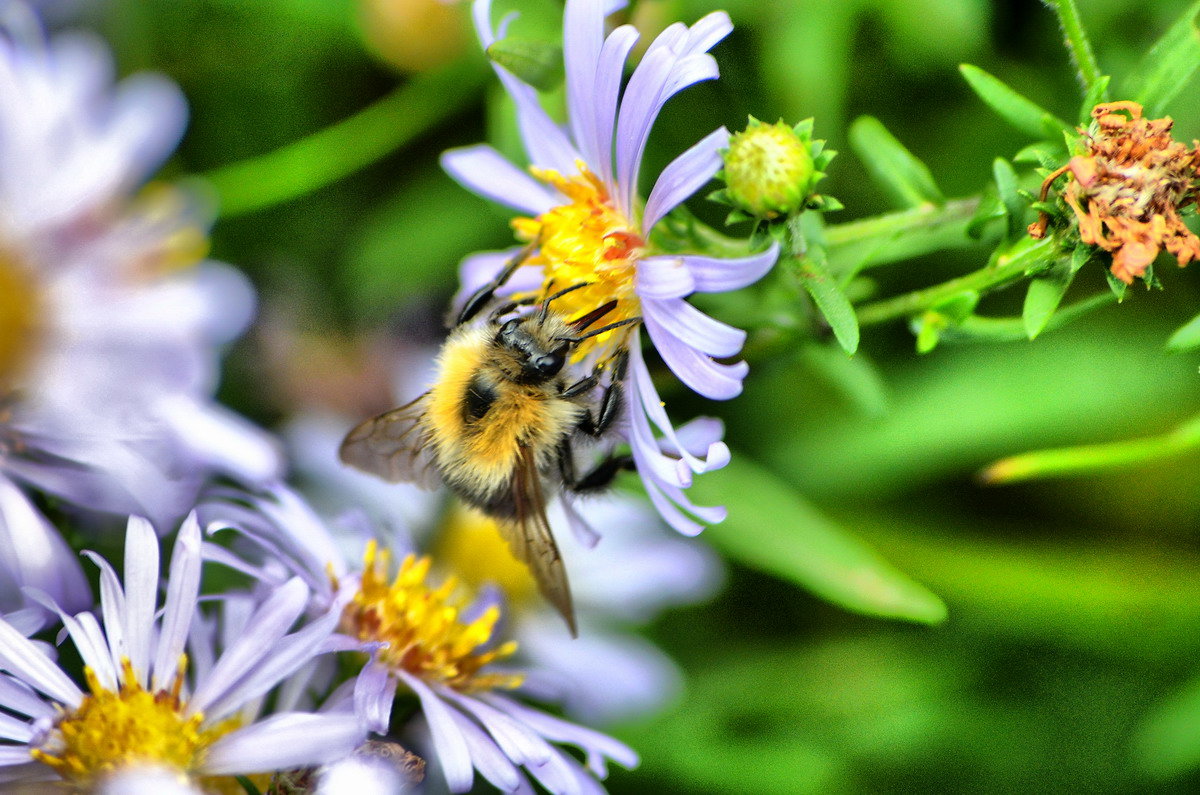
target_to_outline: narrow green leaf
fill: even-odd
[[[1192,4],[1144,56],[1122,84],[1121,96],[1129,98],[1143,105],[1149,117],[1163,116],[1170,101],[1189,85],[1200,64],[1200,31],[1197,27],[1197,18],[1200,14],[1200,0]]]
[[[494,42],[486,48],[486,54],[495,62],[528,84],[541,91],[550,91],[557,87],[564,79],[564,66],[562,48],[552,42],[510,36]]]
[[[1019,192],[1017,175],[1009,162],[1003,158],[995,158],[993,165],[993,174],[996,184],[999,197],[1006,211],[1008,239],[1016,239],[1025,232],[1025,225],[1024,220],[1027,203],[1022,198]]]
[[[728,520],[707,530],[704,536],[735,560],[803,586],[818,596],[854,612],[931,624],[945,620],[947,606],[934,594],[887,563],[874,550],[830,521],[773,473],[751,462],[743,453],[736,453],[727,468],[698,479],[692,488],[699,501],[726,505],[729,511]]]
[[[1068,267],[1057,268],[1045,277],[1032,279],[1029,284],[1024,303],[1022,316],[1027,336],[1031,340],[1037,337],[1045,328],[1058,307],[1071,283],[1073,276]]]
[[[1049,120],[1056,128],[1071,129],[1068,125],[1043,108],[1008,86],[1000,80],[987,72],[971,64],[961,64],[959,68],[961,73],[975,93],[1003,119],[1016,128],[1035,138],[1043,138],[1046,133],[1045,120]]]
[[[1049,170],[1053,170],[1064,163],[1068,158],[1066,149],[1061,144],[1054,141],[1038,141],[1024,147],[1014,155],[1013,161],[1017,163],[1034,163]]]
[[[857,350],[859,339],[859,331],[856,313],[834,277],[828,272],[823,250],[814,247],[805,258],[797,260],[796,272],[803,286],[812,298],[833,331],[839,343],[847,353],[852,354]]]
[[[915,207],[926,203],[943,204],[945,200],[928,167],[892,135],[879,120],[869,116],[862,116],[852,123],[849,134],[852,146],[875,180],[901,208]]]
[[[1173,333],[1166,344],[1167,349],[1174,351],[1183,351],[1190,350],[1200,347],[1200,315],[1198,315]]]
[[[881,417],[887,414],[888,400],[886,384],[874,365],[863,355],[848,357],[832,346],[813,343],[803,346],[800,354],[803,361],[813,373],[835,389],[862,414],[872,417]]]
[[[940,342],[949,344],[986,342],[990,343],[1024,341],[1029,338],[1024,318],[1006,317],[986,317],[974,315],[943,331]],[[1042,331],[1043,333],[1060,328],[1081,316],[1114,302],[1115,298],[1111,293],[1105,292],[1063,307],[1051,315]]]

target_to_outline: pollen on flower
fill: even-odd
[[[495,520],[457,502],[439,527],[435,551],[435,558],[450,569],[467,585],[477,589],[490,584],[500,588],[513,607],[528,605],[536,592],[536,584],[527,566],[515,558],[501,535]]]
[[[185,660],[181,660],[181,672],[171,690],[152,692],[141,687],[129,659],[123,661],[124,682],[116,692],[105,689],[89,667],[84,670],[90,691],[77,708],[62,715],[42,747],[30,750],[33,758],[55,769],[64,779],[85,788],[109,773],[135,766],[157,767],[187,774],[200,768],[206,749],[217,739],[238,727],[239,721],[234,719],[206,729],[201,728],[204,718],[202,713],[188,714],[180,696]]]
[[[487,672],[481,670],[494,661],[512,655],[517,643],[509,641],[489,648],[500,616],[499,608],[492,605],[471,621],[462,620],[466,598],[458,592],[458,581],[451,576],[435,589],[426,582],[431,564],[430,558],[407,555],[390,583],[387,576],[390,556],[387,550],[379,551],[373,540],[367,545],[359,589],[343,612],[341,630],[365,642],[380,642],[388,644],[378,652],[378,659],[387,666],[404,671],[427,682],[443,684],[461,692],[474,692],[499,688],[515,688],[521,684],[522,676]]]
[[[1144,119],[1142,107],[1135,102],[1116,102],[1097,105],[1092,112],[1094,123],[1083,133],[1086,151],[1049,176],[1042,188],[1043,200],[1052,182],[1066,172],[1071,180],[1061,195],[1077,219],[1081,242],[1112,252],[1112,274],[1127,284],[1143,274],[1163,248],[1173,255],[1181,268],[1200,256],[1200,239],[1185,226],[1179,211],[1196,202],[1200,183],[1200,142],[1194,142],[1191,149],[1171,138],[1172,119]],[[1048,218],[1044,215],[1029,228],[1035,238],[1044,235]]]
[[[524,264],[541,266],[544,273],[543,287],[537,298],[544,298],[558,290],[582,283],[590,285],[556,299],[554,309],[568,316],[579,316],[611,301],[616,301],[616,307],[600,321],[604,324],[639,317],[640,305],[635,292],[636,265],[646,246],[635,225],[618,211],[602,182],[579,162],[580,174],[568,177],[552,170],[531,169],[534,176],[551,185],[570,200],[534,218],[522,217],[511,222],[519,239],[537,244],[537,248]],[[629,329],[624,327],[586,340],[576,348],[575,357],[580,360],[595,350],[610,350],[614,343],[624,339]]]
[[[35,281],[25,267],[11,254],[0,248],[0,399],[15,386],[15,381],[28,363],[36,345],[41,329],[41,300]]]

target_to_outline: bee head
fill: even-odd
[[[558,340],[546,333],[545,323],[535,315],[509,319],[498,328],[495,340],[498,345],[510,354],[514,365],[512,375],[514,381],[524,384],[542,384],[558,375],[564,366],[572,346],[569,341]]]

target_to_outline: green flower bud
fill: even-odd
[[[724,174],[727,187],[724,195],[731,204],[751,216],[768,219],[795,213],[803,209],[814,182],[815,166],[810,142],[802,139],[791,127],[782,122],[767,126],[752,118],[747,129],[733,136],[725,156]]]

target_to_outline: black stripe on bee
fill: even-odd
[[[498,397],[497,391],[480,375],[476,375],[468,384],[462,410],[464,421],[469,422],[479,420],[487,413]]]

